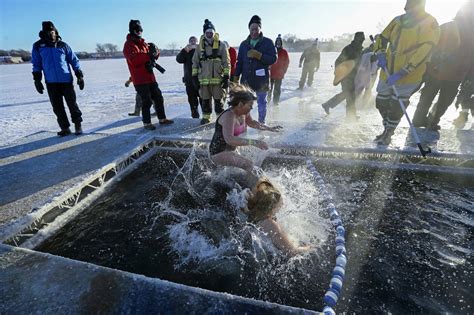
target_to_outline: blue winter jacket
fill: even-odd
[[[272,40],[263,36],[262,32],[260,35],[260,39],[254,48],[250,44],[250,36],[240,44],[237,61],[235,76],[241,76],[240,81],[243,84],[248,84],[255,92],[268,91],[269,83],[269,66],[273,64],[277,61],[277,51]],[[252,49],[255,49],[263,55],[260,60],[247,57],[247,52]]]
[[[73,81],[71,70],[70,69],[70,64],[75,72],[80,71],[80,65],[79,60],[69,46],[59,38],[56,44],[43,38],[34,43],[32,51],[32,58],[33,72],[44,72],[45,82],[50,83],[69,83]]]

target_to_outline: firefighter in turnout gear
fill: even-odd
[[[200,39],[199,44],[194,53],[192,69],[193,84],[199,89],[199,93],[202,100],[203,116],[201,120],[201,124],[205,124],[210,122],[212,112],[211,99],[214,99],[215,112],[218,116],[223,110],[223,99],[228,88],[230,75],[230,61],[228,49],[219,39],[219,34],[215,32],[215,26],[206,18],[203,27],[203,34]]]
[[[403,115],[403,111],[393,90],[393,85],[397,89],[400,99],[407,108],[409,104],[409,99],[420,87],[432,49],[438,42],[440,34],[439,26],[435,18],[425,11],[425,0],[407,0],[405,8],[406,13],[393,19],[380,35],[375,43],[375,50],[380,68],[388,70],[389,76],[386,75],[385,70],[381,71],[379,83],[377,87],[376,106],[382,116],[384,129],[383,133],[374,139],[381,145],[387,145],[391,143],[391,138]]]

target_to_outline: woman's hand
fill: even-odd
[[[283,130],[283,127],[279,125],[271,127],[270,128],[269,126],[267,130],[273,132],[279,132],[282,128]]]
[[[266,142],[265,142],[261,140],[252,140],[252,145],[260,149],[264,150],[268,150],[269,148]]]

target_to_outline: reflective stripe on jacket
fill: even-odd
[[[223,75],[230,76],[230,62],[229,53],[226,45],[219,41],[219,35],[215,33],[212,46],[205,40],[204,35],[201,36],[199,44],[194,53],[193,58],[192,75],[195,76],[197,75],[200,83],[200,85],[208,85],[221,84]]]

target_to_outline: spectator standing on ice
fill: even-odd
[[[142,119],[145,129],[150,130],[155,130],[156,128],[151,122],[151,118],[150,109],[154,101],[160,125],[161,124],[170,124],[174,122],[166,118],[164,107],[164,100],[153,72],[154,60],[158,59],[160,52],[154,44],[147,44],[142,37],[143,30],[139,20],[130,20],[129,25],[129,32],[123,50],[134,86],[142,101]]]
[[[176,57],[176,61],[181,64],[183,64],[183,72],[184,70],[183,82],[185,85],[188,98],[188,102],[190,106],[191,110],[191,114],[192,118],[200,118],[198,107],[200,103],[202,108],[202,100],[199,95],[199,89],[197,89],[193,83],[192,74],[192,59],[194,55],[195,51],[197,47],[197,39],[195,36],[191,36],[188,41],[188,43],[180,52]]]
[[[323,108],[328,115],[330,111],[330,108],[334,108],[336,106],[344,99],[346,100],[346,120],[350,121],[354,121],[357,119],[355,103],[356,101],[356,94],[355,79],[358,69],[358,64],[362,54],[363,49],[362,45],[365,39],[365,36],[363,32],[356,32],[353,41],[343,49],[341,53],[335,61],[335,67],[336,69],[345,62],[352,61],[353,67],[345,75],[341,82],[342,91],[342,95],[338,94],[322,105]]]
[[[435,131],[440,129],[439,123],[442,116],[453,102],[458,92],[459,85],[466,77],[473,62],[474,55],[473,51],[474,45],[474,37],[473,33],[474,25],[474,19],[473,2],[471,1],[459,10],[454,20],[440,26],[440,39],[432,54],[431,59],[427,66],[427,70],[424,79],[424,85],[413,119],[413,123],[415,127],[425,127]],[[436,104],[432,106],[432,103],[437,94],[439,94]]]
[[[238,52],[236,72],[233,81],[237,82],[240,75],[240,83],[249,85],[257,94],[258,112],[258,122],[265,123],[267,104],[267,93],[269,89],[269,66],[273,64],[277,61],[277,52],[272,40],[263,36],[261,30],[262,24],[259,15],[254,15],[249,22],[248,25],[250,35],[240,45]]]
[[[200,39],[199,44],[196,49],[193,57],[192,74],[194,87],[199,90],[199,94],[202,99],[203,116],[201,120],[201,124],[206,124],[210,122],[212,111],[211,101],[214,100],[214,109],[217,116],[223,111],[223,105],[224,91],[229,87],[230,71],[230,63],[228,50],[226,45],[219,40],[219,34],[215,32],[215,28],[211,21],[205,19],[203,27],[203,34]]]
[[[277,49],[278,58],[276,63],[270,66],[270,74],[271,84],[269,96],[269,103],[272,98],[273,93],[273,104],[278,105],[280,100],[281,90],[282,81],[287,71],[290,62],[289,58],[288,53],[283,47],[283,42],[280,33],[275,41],[275,46]]]
[[[228,48],[229,55],[230,61],[230,77],[232,78],[234,76],[236,68],[237,60],[237,50],[229,45],[228,42],[224,41],[224,42]]]
[[[316,38],[312,45],[304,50],[304,51],[300,58],[299,65],[300,69],[302,66],[302,72],[301,77],[299,83],[299,89],[302,90],[306,82],[308,87],[311,87],[313,82],[314,77],[314,73],[319,70],[320,64],[320,52],[318,48],[318,39]]]
[[[60,136],[65,136],[71,134],[70,125],[64,106],[63,98],[65,99],[71,115],[71,119],[75,126],[75,135],[82,134],[81,121],[82,123],[82,114],[76,102],[76,96],[73,85],[72,67],[75,73],[80,90],[83,90],[84,86],[83,73],[81,69],[79,60],[72,50],[69,45],[63,42],[54,24],[50,21],[44,21],[42,24],[42,29],[39,33],[40,40],[34,43],[32,51],[33,78],[36,89],[42,95],[45,88],[42,83],[42,73],[44,73],[47,92],[59,125],[61,129],[57,134]]]
[[[375,48],[378,58],[378,65],[382,68],[377,88],[376,105],[383,120],[384,131],[374,139],[381,145],[389,145],[394,132],[404,114],[392,86],[397,88],[400,99],[407,108],[409,104],[409,99],[420,87],[432,49],[438,43],[440,30],[436,19],[425,11],[425,0],[407,0],[405,7],[406,13],[393,19],[380,35],[376,42]],[[388,69],[388,77],[383,69]]]

